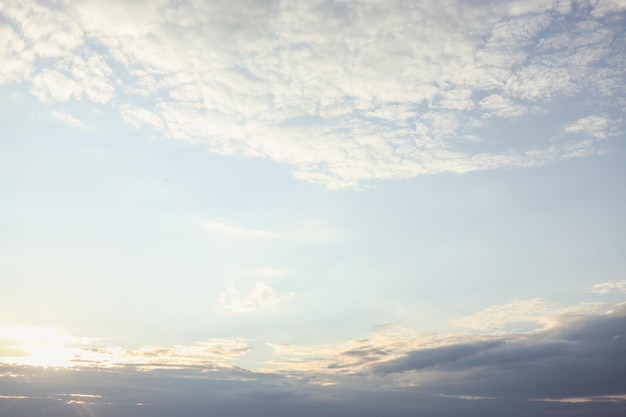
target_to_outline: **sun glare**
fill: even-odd
[[[73,367],[78,365],[85,352],[84,348],[91,343],[94,339],[75,337],[55,328],[47,327],[23,326],[0,328],[0,361],[7,364],[52,367]]]

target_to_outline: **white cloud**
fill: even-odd
[[[580,119],[568,125],[563,130],[568,133],[580,133],[600,139],[604,139],[610,135],[611,125],[611,120],[604,116],[595,115],[591,115]]]
[[[215,338],[186,345],[162,346],[148,346],[132,349],[104,345],[105,341],[97,338],[77,337],[58,329],[46,327],[23,326],[0,328],[0,364],[8,364],[62,367],[113,367],[131,365],[146,368],[208,366],[212,365],[229,366],[252,349],[245,339],[223,339]]]
[[[84,125],[83,124],[80,120],[73,116],[65,112],[57,110],[53,110],[51,114],[52,114],[53,118],[63,123],[76,127],[81,127]]]
[[[0,363],[39,366],[54,366],[67,367],[73,365],[73,360],[82,354],[84,349],[94,344],[98,339],[74,336],[57,328],[30,326],[12,326],[0,328]]]
[[[34,58],[34,54],[25,47],[25,43],[10,25],[0,21],[0,60],[2,64],[0,67],[0,85],[13,81],[19,81],[25,77],[29,76],[33,69],[32,65]]]
[[[229,284],[225,292],[220,296],[219,305],[222,310],[229,313],[250,313],[258,311],[272,311],[276,309],[278,305],[296,295],[292,291],[282,295],[277,294],[273,288],[266,284],[261,282],[257,282],[252,290],[246,295],[241,295],[232,282]]]
[[[263,370],[269,372],[277,371],[317,373],[332,375],[360,372],[374,364],[399,358],[413,349],[441,346],[456,341],[455,337],[427,336],[421,336],[414,331],[397,325],[388,324],[362,339],[356,339],[333,345],[311,345],[307,346],[288,343],[266,343],[272,350],[274,358],[268,362]]]
[[[593,285],[591,289],[592,292],[600,294],[604,294],[616,292],[621,293],[626,293],[626,279],[621,281],[610,281],[597,284]]]
[[[70,78],[56,71],[47,70],[35,76],[31,91],[36,97],[45,102],[51,100],[59,102],[64,102],[72,98],[79,99],[82,92],[82,89],[76,80]]]
[[[458,399],[471,401],[488,400],[495,400],[496,398],[497,397],[487,396],[483,396],[461,395],[455,395],[443,394],[439,394],[440,397],[447,398],[454,398]]]
[[[123,350],[116,348],[106,351],[110,356],[109,360],[112,366],[117,366],[127,364],[137,365],[145,368],[199,366],[207,366],[214,365],[227,366],[233,364],[235,360],[249,352],[252,347],[243,339],[222,339],[214,338],[208,340],[186,345],[162,346],[149,346],[131,350]]]
[[[491,306],[468,316],[457,319],[452,323],[456,326],[470,330],[489,333],[531,331],[548,328],[558,322],[561,316],[569,314],[596,313],[605,311],[606,305],[601,303],[585,303],[567,306],[556,302],[536,298],[525,300],[519,300],[511,303]]]
[[[204,228],[210,231],[215,232],[229,236],[242,239],[274,238],[281,236],[281,234],[274,232],[257,229],[248,228],[241,226],[219,221],[206,221],[202,224]]]
[[[490,4],[475,2],[457,8],[456,2],[407,3],[399,0],[359,2],[258,2],[245,0],[179,3],[164,1],[108,1],[58,2],[54,11],[34,0],[3,2],[0,12],[12,25],[0,26],[0,56],[5,64],[0,70],[0,83],[28,81],[36,98],[49,102],[85,99],[97,104],[111,103],[132,126],[149,125],[172,139],[205,144],[212,152],[266,158],[292,166],[294,177],[333,188],[362,187],[372,181],[444,172],[462,173],[493,168],[538,166],[565,156],[594,154],[601,143],[584,144],[584,151],[575,143],[554,146],[549,137],[513,142],[504,131],[495,148],[480,140],[466,141],[484,136],[486,118],[504,120],[553,111],[558,100],[577,100],[583,110],[591,102],[604,102],[602,111],[609,115],[625,96],[619,28],[625,16],[616,15],[612,24],[604,22],[609,13],[622,13],[623,0],[601,1],[594,6],[581,4],[575,17],[569,1],[513,1]],[[568,121],[570,133],[586,127],[595,139],[612,136],[592,114],[578,114],[579,121]]]
[[[64,10],[55,10],[35,1],[7,0],[0,5],[0,13],[10,20],[22,35],[26,42],[37,56],[44,58],[55,58],[69,54],[83,43],[83,33],[79,25],[71,15]]]
[[[256,275],[269,278],[274,278],[281,277],[287,274],[287,270],[283,269],[265,266],[263,267],[254,268],[253,273]]]
[[[598,0],[592,12],[593,17],[602,17],[608,14],[613,13],[618,13],[626,9],[626,0]]]
[[[153,113],[145,109],[126,104],[120,107],[121,115],[123,119],[134,127],[134,128],[139,129],[143,125],[148,125],[153,127],[157,129],[163,129],[163,122],[161,118]]]
[[[519,117],[529,112],[528,106],[526,106],[515,103],[508,99],[498,94],[493,94],[481,100],[479,104],[485,111],[485,116],[493,116],[510,118]]]

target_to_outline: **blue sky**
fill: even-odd
[[[625,364],[626,178],[624,51],[626,4],[621,0],[492,2],[451,0],[442,2],[350,1],[82,1],[4,1],[0,6],[0,285],[0,410],[14,416],[41,415],[53,405],[58,415],[166,415],[165,402],[194,416],[212,408],[219,415],[288,414],[292,408],[330,415],[375,412],[397,415],[511,414],[618,415],[626,408]]]

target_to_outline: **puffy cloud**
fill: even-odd
[[[273,288],[266,284],[261,282],[257,282],[252,290],[246,295],[241,295],[231,282],[225,292],[220,296],[219,305],[222,310],[231,313],[249,313],[258,311],[275,310],[278,305],[296,295],[292,291],[282,295],[277,294]]]
[[[484,117],[498,116],[496,117],[505,117],[509,118],[522,116],[530,111],[527,106],[518,104],[500,95],[493,94],[487,97],[486,97],[479,102],[479,104],[485,111]]]
[[[534,167],[563,157],[595,154],[601,143],[575,137],[583,131],[595,139],[608,137],[615,131],[587,109],[610,114],[619,110],[624,97],[622,34],[624,5],[617,0],[578,4],[575,11],[568,1],[501,2],[495,5],[459,1],[408,3],[400,1],[262,2],[242,0],[234,2],[102,1],[56,2],[54,10],[41,1],[4,2],[0,11],[10,24],[2,26],[0,83],[28,80],[33,94],[47,103],[84,99],[114,107],[132,126],[148,125],[169,138],[204,144],[214,153],[266,158],[292,166],[294,177],[333,189],[364,186],[373,181],[443,172],[461,173],[504,167]],[[511,142],[506,133],[509,119],[558,112],[563,100],[579,104],[563,132],[575,138],[555,144],[548,130],[543,138]],[[495,144],[488,141],[493,120],[501,120],[502,132]]]
[[[66,10],[55,10],[37,1],[29,1],[9,0],[0,5],[0,12],[16,27],[31,51],[41,58],[57,58],[71,53],[83,43],[84,39],[81,27]]]
[[[592,115],[580,119],[568,125],[564,129],[566,133],[582,133],[595,138],[602,139],[607,138],[610,134],[611,120],[606,117],[597,115]]]
[[[595,17],[602,17],[610,13],[618,13],[626,10],[626,1],[622,0],[601,0],[596,3],[592,13]]]
[[[626,293],[626,279],[621,281],[610,281],[597,284],[593,285],[591,289],[592,292],[600,294],[605,294],[615,292],[622,293]]]
[[[72,97],[76,99],[80,98],[82,90],[77,81],[64,75],[60,72],[47,70],[37,75],[33,81],[33,85],[31,91],[38,98],[43,101],[53,100],[57,102],[64,102],[68,100]]]
[[[29,76],[33,69],[34,54],[25,47],[25,42],[11,26],[3,22],[0,22],[0,57],[3,63],[0,69],[0,85],[14,81],[19,81]]]
[[[54,66],[54,70],[45,70],[34,77],[31,92],[42,101],[49,101],[64,102],[70,99],[81,100],[84,96],[95,103],[105,103],[112,99],[114,94],[114,88],[110,79],[112,71],[101,56],[93,54],[86,59],[77,56],[60,60]]]

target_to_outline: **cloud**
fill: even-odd
[[[84,125],[83,124],[80,120],[73,116],[69,114],[62,111],[55,110],[51,113],[53,117],[54,118],[63,123],[76,127],[81,127]]]
[[[566,126],[564,130],[568,133],[581,133],[599,139],[606,139],[611,133],[611,120],[606,117],[597,115],[592,115],[580,119]]]
[[[73,360],[83,352],[83,348],[90,346],[97,340],[93,338],[77,337],[55,328],[51,327],[21,326],[0,327],[0,363],[40,366],[70,366]]]
[[[57,102],[66,102],[72,97],[79,98],[81,93],[81,88],[77,81],[59,72],[48,70],[37,75],[33,81],[33,85],[31,91],[34,95],[42,101],[46,101],[53,100]]]
[[[93,102],[100,104],[108,103],[114,96],[115,89],[112,84],[112,70],[100,54],[91,53],[86,59],[80,56],[69,57],[58,60],[53,67],[55,69],[48,69],[36,75],[33,81],[31,92],[43,102],[65,102],[71,99],[79,100],[86,98]]]
[[[626,2],[623,0],[599,0],[593,10],[592,14],[597,17],[602,17],[610,13],[616,13],[623,12],[626,8]]]
[[[621,120],[606,125],[602,115],[620,112],[624,97],[623,52],[620,44],[625,9],[620,1],[580,2],[574,11],[568,1],[503,2],[493,5],[479,2],[317,1],[303,3],[259,2],[245,0],[183,3],[162,1],[108,2],[97,0],[48,4],[33,0],[3,2],[0,12],[9,24],[2,24],[0,83],[25,82],[35,97],[49,104],[85,99],[98,106],[107,105],[135,128],[146,124],[167,138],[204,144],[212,153],[265,158],[291,166],[294,177],[333,189],[364,187],[374,181],[445,172],[461,173],[506,167],[536,167],[567,156],[590,155],[607,145],[575,136],[584,132],[596,140],[612,136]],[[554,124],[547,125],[543,136],[510,140],[510,131],[541,116],[553,113],[563,118],[570,141],[552,143]]]
[[[298,375],[303,372],[309,375],[320,375],[333,376],[368,372],[369,367],[378,362],[391,360],[402,356],[407,352],[420,346],[436,346],[442,343],[442,338],[434,336],[420,336],[415,331],[396,325],[388,324],[372,333],[367,338],[351,340],[337,345],[316,345],[306,346],[288,343],[266,343],[272,349],[274,357],[265,364],[269,367],[262,369],[269,372],[294,373]]]
[[[293,291],[282,295],[277,294],[273,288],[266,284],[261,282],[257,282],[252,290],[246,295],[241,295],[232,282],[229,284],[227,290],[219,297],[219,306],[223,311],[231,313],[250,313],[258,311],[272,311],[276,309],[278,305],[296,295]]]
[[[438,395],[444,398],[455,398],[463,400],[473,401],[486,400],[494,400],[497,398],[495,397],[484,397],[480,396],[460,395],[456,395],[440,394]]]
[[[565,398],[541,398],[533,399],[532,401],[552,402],[567,403],[576,403],[599,402],[617,402],[626,401],[626,394],[622,395],[617,395],[597,396],[587,397]]]
[[[266,266],[264,267],[260,267],[253,269],[253,273],[258,276],[270,278],[276,278],[281,277],[287,274],[287,270],[278,268],[275,268]]]
[[[251,350],[251,346],[243,339],[220,339],[214,338],[207,341],[203,341],[188,345],[175,345],[171,347],[163,346],[149,346],[131,350],[122,350],[118,349],[104,350],[102,352],[111,356],[109,360],[111,366],[133,365],[142,369],[200,367],[214,368],[232,366],[234,361]]]
[[[236,238],[246,239],[275,238],[281,236],[279,233],[257,229],[253,229],[218,221],[205,221],[202,226],[209,231],[215,232]]]
[[[493,338],[479,342],[463,343],[435,348],[415,350],[398,359],[374,365],[374,371],[380,374],[408,373],[419,379],[420,372],[430,371],[431,387],[446,387],[445,392],[463,392],[471,395],[515,398],[529,400],[540,398],[564,398],[621,395],[626,391],[626,385],[620,375],[626,370],[626,362],[621,353],[626,346],[626,311],[622,308],[618,308],[610,314],[581,316],[561,320],[558,325],[548,330],[523,337],[509,337]]]
[[[251,346],[243,338],[227,339],[213,338],[187,345],[179,344],[172,346],[147,346],[131,349],[109,345],[106,340],[101,339],[75,336],[54,328],[32,327],[8,327],[0,328],[0,364],[69,368],[114,368],[126,366],[132,366],[142,369],[202,367],[231,367],[237,359],[251,350]],[[8,377],[16,377],[20,375],[8,373]]]
[[[479,102],[480,107],[485,110],[484,117],[490,117],[495,116],[500,117],[513,118],[523,116],[529,112],[529,108],[525,105],[514,102],[507,98],[497,94],[493,94],[486,97]]]
[[[0,57],[3,63],[0,69],[0,85],[21,80],[25,77],[29,76],[33,69],[34,53],[25,48],[25,42],[11,26],[2,22],[0,25]]]
[[[626,293],[626,279],[621,281],[610,281],[597,284],[593,285],[591,289],[592,292],[600,294],[605,294],[615,292],[622,293]]]
[[[151,126],[157,129],[163,129],[163,122],[161,118],[150,112],[142,108],[135,107],[131,105],[127,104],[121,107],[121,115],[124,120],[138,130],[143,125]]]
[[[145,415],[158,417],[169,415],[173,409],[186,411],[184,415],[203,415],[208,407],[222,415],[257,415],[260,408],[269,415],[314,415],[340,416],[348,414],[406,416],[419,414],[445,417],[458,415],[479,416],[500,416],[599,415],[615,417],[623,415],[626,386],[623,376],[626,371],[626,307],[617,304],[610,313],[563,316],[549,329],[523,334],[460,335],[420,335],[397,326],[380,328],[368,337],[335,345],[309,346],[269,342],[275,360],[267,368],[248,371],[237,366],[235,361],[253,349],[247,341],[240,339],[215,339],[184,345],[147,347],[130,349],[94,346],[102,341],[92,341],[91,349],[116,359],[117,367],[105,362],[80,362],[80,372],[63,368],[46,368],[0,364],[0,374],[11,380],[0,399],[0,408],[10,403],[15,416],[71,416],[70,406],[90,406],[95,416],[133,415],[137,403],[143,404]],[[2,335],[24,333],[29,340],[39,339],[47,332],[11,332]]]
[[[475,331],[491,333],[498,332],[522,332],[548,328],[556,324],[563,315],[596,313],[606,311],[606,305],[602,303],[584,303],[576,305],[564,305],[550,301],[536,298],[527,300],[519,300],[511,303],[491,306],[468,316],[457,319],[453,324],[459,327]]]

